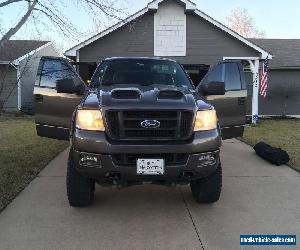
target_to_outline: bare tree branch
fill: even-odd
[[[35,7],[38,2],[38,0],[33,0],[33,1],[30,5],[29,3],[27,11],[25,14],[16,25],[9,30],[6,34],[4,34],[0,41],[0,48],[4,47],[4,46],[9,39],[24,25],[32,13]]]
[[[236,32],[241,35],[247,38],[260,38],[265,37],[265,35],[264,31],[262,31],[258,30],[255,26],[255,22],[247,10],[248,9],[240,8],[236,8],[232,10],[230,15],[225,18],[225,22],[228,27]]]
[[[70,2],[82,11],[84,11],[90,14],[97,25],[103,24],[107,19],[110,23],[116,20],[123,21],[122,16],[124,17],[128,14],[120,7],[116,7],[115,3],[119,1],[117,0],[69,0],[68,4],[64,4],[63,0],[59,1],[60,5],[56,5],[58,1],[48,0],[2,0],[0,4],[0,8],[3,7],[10,6],[11,4],[20,3],[26,4],[26,8],[23,15],[14,26],[9,28],[7,32],[0,27],[0,33],[2,36],[0,39],[0,51],[5,48],[5,46],[12,37],[28,22],[32,21],[31,25],[38,31],[38,27],[43,26],[45,29],[58,32],[67,38],[74,40],[78,40],[86,36],[90,36],[92,32],[86,33],[79,32],[76,27],[67,17],[62,8],[69,6]],[[10,83],[7,76],[7,72],[1,72],[5,74],[0,75],[0,111],[11,96],[13,92],[17,87],[20,79],[15,83]],[[10,90],[10,92],[6,91],[8,85]],[[127,1],[125,0],[118,0],[121,1]],[[23,73],[19,76],[22,77]]]

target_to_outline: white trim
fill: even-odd
[[[52,42],[49,42],[35,49],[20,57],[12,61],[13,64],[18,65],[19,65],[19,63],[27,57],[32,55],[37,52],[52,44]]]
[[[18,66],[17,68],[17,81],[18,79],[17,86],[18,95],[17,98],[17,106],[20,111],[21,111],[21,106],[22,108],[21,101],[22,101],[21,96],[21,91],[20,76],[20,71]]]
[[[76,50],[76,62],[79,62],[80,61],[79,50]]]
[[[147,5],[147,7],[141,10],[130,16],[124,20],[116,24],[94,36],[75,46],[68,50],[63,54],[66,56],[71,56],[76,57],[76,51],[84,47],[106,35],[119,28],[148,12],[150,10],[157,10],[159,4],[166,0],[154,0]],[[198,9],[196,9],[196,5],[188,0],[179,0],[186,5],[186,10],[192,11],[196,14],[214,25],[232,36],[236,38],[248,46],[261,53],[260,59],[264,59],[268,56],[269,59],[272,59],[272,55],[267,51],[258,46],[227,27],[206,14]]]
[[[4,65],[11,64],[11,62],[9,61],[0,61],[0,64]]]
[[[253,70],[253,82],[252,101],[252,123],[255,124],[257,123],[258,113],[258,102],[259,96],[258,98],[260,85],[259,66],[259,60],[255,60],[251,66],[251,67]]]
[[[196,4],[188,0],[181,0],[179,1],[185,4],[185,10],[188,11],[195,11],[196,9]],[[151,2],[150,2],[147,7],[148,9],[152,10],[156,10],[158,9],[158,5],[166,0],[155,0]]]
[[[223,57],[223,60],[258,60],[261,58],[257,57]]]

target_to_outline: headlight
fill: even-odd
[[[217,120],[216,111],[214,110],[206,110],[204,111],[197,111],[197,113],[195,122],[194,131],[201,131],[215,129],[217,126]]]
[[[80,129],[86,130],[103,131],[105,130],[104,124],[101,111],[97,110],[79,110],[77,111],[76,120],[76,127]]]

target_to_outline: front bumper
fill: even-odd
[[[113,181],[119,182],[126,181],[164,181],[174,183],[188,181],[194,179],[203,178],[213,173],[216,169],[219,163],[219,150],[216,151],[189,155],[185,164],[179,165],[166,165],[164,175],[155,175],[151,176],[143,175],[137,175],[136,166],[119,166],[115,164],[111,155],[86,153],[77,151],[73,151],[73,155],[76,168],[81,174],[97,180],[103,183]],[[81,159],[85,157],[89,157],[89,159],[97,159],[97,164],[91,164],[88,166],[81,164]],[[204,164],[200,159],[208,155],[213,156],[215,160],[213,164]]]
[[[95,179],[101,182],[114,182],[118,183],[124,181],[155,181],[174,182],[189,181],[193,179],[203,178],[209,175],[215,171],[219,163],[219,148],[221,144],[221,140],[218,129],[210,131],[196,132],[193,138],[188,142],[177,144],[165,142],[166,143],[153,144],[113,143],[106,138],[105,133],[92,131],[75,130],[72,137],[73,157],[75,164],[77,170],[82,174]],[[174,165],[170,164],[165,166],[165,175],[147,176],[137,175],[135,166],[124,166],[116,164],[113,159],[114,154],[138,154],[145,158],[151,154],[188,154],[186,162]],[[207,165],[200,161],[205,156],[213,156],[216,160]],[[95,164],[83,165],[81,161],[85,157],[92,160],[95,159]]]
[[[220,133],[218,129],[207,131],[195,132],[192,139],[186,142],[179,143],[173,142],[164,142],[152,143],[126,142],[113,142],[109,140],[104,132],[90,131],[75,129],[75,130],[72,136],[72,145],[75,150],[83,152],[87,152],[99,154],[107,154],[128,153],[145,154],[168,153],[186,153],[191,154],[214,151],[218,149],[221,145],[221,140]]]

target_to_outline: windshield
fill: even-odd
[[[98,67],[93,77],[92,82],[92,87],[107,86],[115,84],[137,84],[145,86],[154,84],[158,84],[192,88],[192,84],[181,66],[175,62],[163,60],[149,59],[115,59],[105,61]]]

